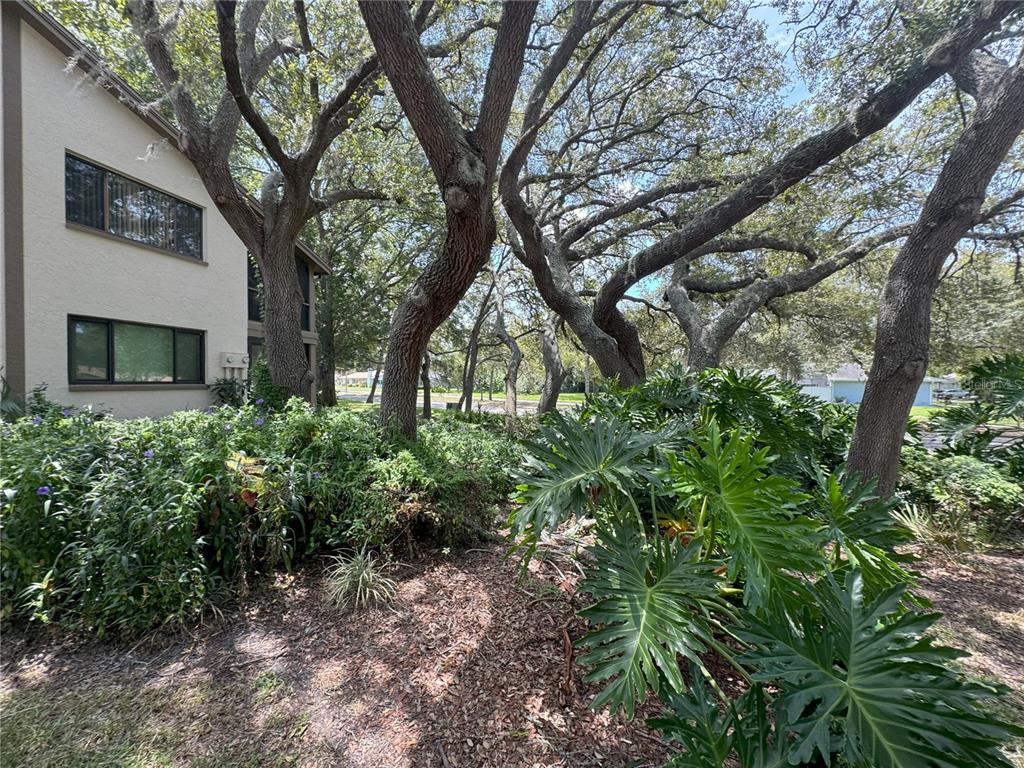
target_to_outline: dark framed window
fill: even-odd
[[[202,210],[196,206],[70,154],[65,155],[65,200],[67,221],[180,255],[202,260]]]
[[[205,335],[203,331],[139,323],[132,323],[87,317],[68,316],[68,342],[69,384],[153,384],[184,383],[201,384],[205,382]]]

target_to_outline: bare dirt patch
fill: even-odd
[[[568,642],[583,633],[572,598],[556,585],[560,577],[541,563],[526,581],[518,581],[516,567],[496,549],[435,558],[397,569],[398,593],[392,608],[341,615],[324,601],[318,575],[312,572],[261,591],[246,612],[228,615],[186,639],[159,639],[141,647],[95,643],[48,645],[13,632],[4,639],[1,697],[4,739],[0,765],[67,766],[418,766],[636,766],[661,764],[665,748],[642,726],[643,712],[631,723],[587,707],[597,688],[583,684],[570,660]]]
[[[934,556],[920,564],[921,579],[918,591],[932,601],[936,609],[945,615],[937,626],[942,641],[971,653],[959,662],[965,673],[989,682],[1002,682],[1010,691],[995,706],[997,714],[1005,720],[1024,727],[1024,549],[995,550],[960,556],[955,560]],[[1011,759],[1024,768],[1024,743],[1018,742],[1012,749]]]

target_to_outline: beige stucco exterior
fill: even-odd
[[[245,353],[248,329],[246,303],[246,251],[207,194],[191,162],[155,130],[88,77],[80,68],[69,67],[67,57],[24,21],[20,25],[24,307],[24,389],[46,384],[50,398],[59,402],[103,408],[120,417],[157,416],[181,409],[206,407],[213,401],[206,385],[70,386],[68,376],[68,315],[78,315],[203,330],[205,337],[205,383],[239,372],[222,368],[222,353]],[[65,223],[64,166],[66,150],[203,208],[203,262],[178,256]]]

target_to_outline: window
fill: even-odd
[[[74,384],[127,384],[204,383],[204,332],[162,326],[69,316],[69,383]]]
[[[65,197],[67,221],[160,249],[202,260],[202,212],[200,208],[67,153],[65,159]]]

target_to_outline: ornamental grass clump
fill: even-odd
[[[340,555],[333,557],[325,573],[325,586],[327,599],[335,606],[344,611],[358,610],[391,602],[395,595],[397,587],[396,583],[385,575],[383,562],[365,548],[351,555]]]

